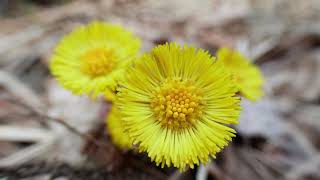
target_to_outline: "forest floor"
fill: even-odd
[[[247,0],[203,0],[199,1],[185,0],[101,0],[55,1],[37,0],[23,1],[0,1],[0,171],[0,179],[23,179],[27,180],[66,179],[188,179],[245,180],[254,179],[269,180],[273,179],[304,180],[320,179],[320,15],[320,1],[316,0],[303,1],[297,0],[261,0],[257,1]],[[48,70],[48,63],[54,47],[61,37],[75,27],[87,23],[93,20],[100,20],[124,24],[143,40],[143,51],[149,50],[155,45],[171,41],[182,43],[190,43],[205,49],[214,54],[217,48],[226,46],[235,48],[247,55],[261,68],[266,80],[264,87],[265,95],[263,99],[257,102],[242,101],[243,111],[240,118],[240,123],[236,126],[237,136],[230,145],[211,162],[204,166],[182,173],[172,168],[160,168],[151,163],[146,155],[140,155],[130,151],[121,151],[112,144],[108,134],[105,130],[104,117],[110,106],[101,100],[93,101],[85,97],[74,96],[55,81]]]

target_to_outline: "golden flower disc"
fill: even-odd
[[[116,58],[113,52],[113,51],[108,50],[103,48],[96,48],[98,49],[93,49],[86,52],[85,54],[80,57],[81,62],[80,67],[82,72],[90,76],[95,77],[108,74],[109,73],[115,68],[117,60],[116,62]]]
[[[196,121],[198,116],[202,113],[201,108],[202,103],[201,100],[201,95],[198,89],[193,86],[187,81],[172,80],[163,84],[159,91],[155,93],[151,105],[155,113],[162,125],[171,129],[178,131],[185,128],[193,126]]]

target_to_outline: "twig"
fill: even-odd
[[[38,142],[34,145],[32,145],[25,148],[7,156],[7,157],[0,158],[0,167],[11,167],[16,165],[19,164],[27,162],[36,157],[40,154],[42,154],[48,150],[54,143],[56,138],[54,134],[51,132],[43,129],[35,128],[26,128],[11,126],[0,126],[0,138],[1,140],[10,141],[19,141]],[[27,132],[29,133],[24,133]]]
[[[75,128],[64,121],[62,119],[51,117],[47,115],[42,114],[38,114],[40,118],[41,116],[42,118],[41,120],[47,119],[52,121],[58,123],[66,128],[70,131],[84,139],[88,141],[89,141],[93,142],[96,146],[100,147],[104,145],[104,143],[100,141],[98,141],[91,136],[91,135],[84,133],[82,133]]]
[[[249,157],[248,153],[247,151],[239,150],[239,157],[250,166],[257,175],[260,176],[261,179],[266,180],[275,179],[272,174],[267,171],[260,163],[258,160],[252,157]]]
[[[14,104],[24,108],[30,111],[30,113],[34,115],[39,117],[37,120],[41,122],[47,122],[44,120],[50,120],[53,122],[55,122],[63,126],[69,130],[71,132],[79,136],[83,139],[94,143],[97,147],[101,147],[105,145],[104,142],[98,141],[90,135],[88,134],[82,133],[72,126],[64,121],[62,119],[49,116],[48,115],[38,111],[38,110],[32,107],[17,100],[7,100]]]
[[[315,172],[318,172],[317,169],[320,165],[320,154],[319,154],[302,163],[297,164],[296,166],[292,168],[289,172],[285,174],[285,179],[294,180],[302,178],[300,176],[304,174],[305,173],[309,173],[307,172],[313,169],[314,169]]]
[[[11,74],[2,70],[0,70],[0,85],[5,87],[6,90],[11,93],[16,97],[23,100],[27,105],[33,107],[33,108],[37,108],[43,110],[44,110],[44,104],[34,91],[25,85],[15,77]]]
[[[271,170],[280,175],[283,176],[285,170],[286,170],[283,166],[291,167],[292,166],[295,164],[296,164],[296,162],[290,159],[288,159],[282,156],[281,157],[277,157],[277,159],[272,159],[274,158],[267,157],[267,155],[262,152],[251,150],[250,151],[250,155],[255,157],[259,162]]]

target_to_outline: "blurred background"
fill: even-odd
[[[204,180],[208,179],[219,180],[283,180],[320,180],[320,0],[314,0],[130,0],[0,0],[0,180],[15,179],[36,180],[59,179],[159,179],[186,180],[190,179]],[[149,162],[148,157],[129,151],[121,151],[112,144],[104,125],[104,117],[110,106],[100,100],[93,101],[85,97],[75,96],[58,85],[49,72],[48,65],[53,48],[61,37],[76,27],[94,20],[100,20],[110,22],[121,23],[143,39],[143,52],[156,45],[171,41],[193,44],[206,49],[214,54],[217,48],[226,46],[238,49],[260,66],[266,80],[264,88],[266,96],[258,102],[242,101],[243,110],[237,130],[238,134],[234,141],[209,164],[182,173],[172,168],[162,169]]]

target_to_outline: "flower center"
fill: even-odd
[[[153,98],[151,103],[151,107],[153,110],[155,115],[162,125],[171,129],[177,130],[185,128],[192,127],[195,123],[198,117],[202,113],[201,109],[203,104],[201,96],[199,90],[192,86],[190,82],[186,81],[173,80],[167,82],[163,84]]]
[[[95,48],[97,49],[90,50],[83,54],[80,58],[81,63],[80,66],[81,71],[86,74],[92,77],[96,77],[99,76],[104,75],[111,72],[116,64],[115,58],[116,60],[116,58],[113,52],[104,48]]]

